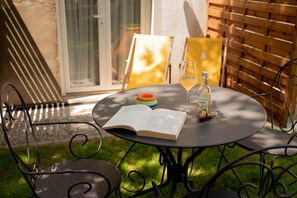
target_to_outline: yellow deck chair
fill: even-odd
[[[198,83],[201,84],[202,82],[202,71],[207,71],[209,75],[208,80],[208,84],[211,86],[223,86],[225,77],[225,67],[227,48],[227,39],[225,38],[186,38],[185,44],[185,48],[183,56],[183,61],[186,57],[186,59],[192,59],[196,60],[197,68]]]
[[[123,89],[129,89],[144,86],[150,85],[163,84],[171,80],[169,64],[172,48],[173,40],[173,36],[160,36],[152,35],[134,34],[130,49],[128,58],[126,68],[123,85]]]

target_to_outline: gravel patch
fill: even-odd
[[[33,123],[47,122],[80,121],[84,121],[92,123],[97,126],[92,117],[92,110],[96,103],[91,101],[84,103],[75,103],[68,105],[62,104],[49,105],[42,105],[29,108],[29,112]],[[34,127],[35,129],[35,133],[38,144],[47,144],[61,142],[68,142],[72,135],[79,133],[87,134],[91,137],[96,137],[97,132],[90,127],[85,125],[62,124],[60,125],[56,125],[38,126]],[[18,125],[14,126],[14,130],[9,132],[11,144],[16,145],[25,145],[26,141],[24,130],[24,123],[22,122],[20,117],[17,117],[20,121]],[[4,137],[1,126],[0,141],[0,147],[7,147]],[[113,137],[105,131],[101,130],[103,137]]]

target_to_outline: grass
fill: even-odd
[[[147,182],[146,188],[150,188],[152,179],[159,184],[161,178],[162,168],[159,164],[159,153],[154,147],[138,144],[134,148],[124,161],[121,163],[120,170],[122,174],[122,185],[130,189],[139,189],[142,185],[141,181],[134,177],[135,182],[131,182],[127,176],[128,172],[132,170],[137,170],[143,174]],[[13,161],[8,150],[5,148],[0,148],[0,193],[1,197],[31,197],[32,194],[28,186]],[[194,182],[194,189],[200,189],[206,182],[216,171],[220,156],[218,150],[215,146],[214,148],[208,148],[200,155],[195,160],[194,166],[189,179]],[[99,153],[98,158],[108,161],[116,165],[130,146],[131,142],[115,138],[104,139],[103,146]],[[67,145],[60,143],[61,144],[45,145],[41,146],[40,149],[41,158],[45,158],[44,164],[48,165],[67,158],[71,158],[71,154],[68,152]],[[246,151],[236,146],[235,148],[227,150],[226,154],[231,160],[245,153]],[[232,180],[233,174],[229,174],[217,182],[219,186],[234,186],[237,181]],[[243,173],[242,179],[250,179],[255,180],[259,179],[259,172],[257,168],[251,175],[249,170],[244,170],[240,172]],[[182,184],[179,184],[176,193],[176,197],[181,197],[187,193]],[[165,196],[169,194],[171,185],[167,185],[169,186],[162,188],[162,192]],[[122,197],[127,197],[132,194],[122,189]],[[91,144],[85,148],[87,150],[91,150],[95,148],[95,144]],[[192,149],[185,150],[184,156],[190,155]],[[140,197],[155,197],[154,192]],[[17,150],[25,153],[25,148],[20,146]]]

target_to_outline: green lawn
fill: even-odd
[[[162,170],[162,166],[159,165],[159,156],[158,152],[154,147],[137,144],[132,151],[122,163],[120,167],[122,175],[122,185],[130,189],[139,189],[141,186],[141,181],[134,177],[135,182],[131,182],[127,177],[127,173],[132,170],[137,170],[143,174],[147,182],[146,188],[151,187],[151,181],[153,180],[158,183],[160,182]],[[0,151],[0,193],[1,197],[28,197],[33,196],[31,192],[22,176],[16,167],[7,149],[1,148]],[[190,180],[194,181],[194,189],[200,189],[205,182],[215,173],[220,156],[218,149],[216,147],[206,149],[195,161],[193,169],[190,175]],[[115,164],[119,161],[131,144],[132,143],[115,138],[108,138],[103,140],[103,146],[97,158],[103,159],[112,163]],[[46,159],[45,164],[50,164],[55,161],[64,159],[71,156],[71,154],[67,152],[67,145],[61,144],[57,144],[53,145],[43,145],[40,149],[41,157]],[[234,149],[228,149],[226,153],[229,158],[232,159],[246,152],[246,151],[236,146]],[[218,181],[218,185],[234,186],[237,182],[237,181],[232,180],[233,174],[229,174],[224,179]],[[250,177],[260,178],[258,169],[250,173],[251,170],[244,170],[242,178],[247,180]],[[179,184],[176,194],[176,198],[186,194],[186,191],[182,184]],[[170,185],[162,189],[162,191],[165,196],[169,194]],[[126,197],[132,194],[122,189],[122,197]],[[140,197],[155,197],[154,193],[153,193]],[[192,150],[185,150],[185,156],[190,154]],[[91,150],[94,146],[92,143],[87,150]],[[24,151],[24,147],[20,147],[19,150]]]

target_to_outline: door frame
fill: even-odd
[[[98,17],[98,23],[99,52],[100,50],[99,59],[99,69],[100,85],[85,87],[70,87],[69,67],[68,54],[67,36],[66,23],[65,0],[56,0],[56,7],[57,23],[58,43],[61,83],[61,90],[63,95],[74,93],[78,93],[95,92],[102,91],[102,92],[119,89],[123,86],[121,84],[113,85],[112,82],[111,54],[111,41],[110,18],[110,0],[98,0],[98,16],[102,15],[105,17]],[[140,26],[142,34],[149,34],[151,27],[151,22],[152,0],[141,0],[141,20],[140,18],[141,23]]]

